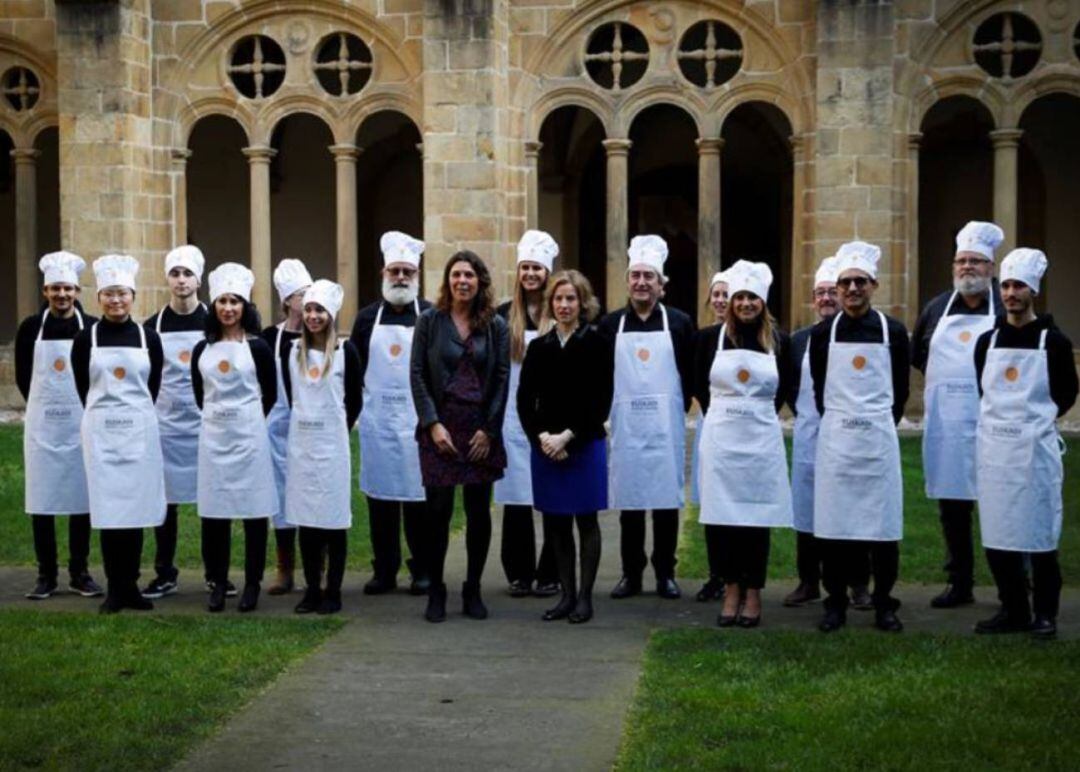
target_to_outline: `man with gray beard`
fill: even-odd
[[[357,315],[350,338],[360,355],[364,402],[359,422],[361,468],[359,486],[367,497],[374,575],[364,586],[364,594],[375,595],[395,590],[402,559],[400,536],[402,521],[411,558],[407,562],[411,577],[410,594],[421,595],[428,591],[421,532],[426,496],[421,482],[418,446],[415,437],[417,419],[409,379],[412,338],[417,318],[432,303],[418,298],[420,262],[425,243],[400,232],[392,231],[381,236],[380,245],[384,260],[382,272],[382,299],[362,309]]]
[[[919,317],[912,338],[912,365],[925,374],[925,402],[923,444],[923,461],[927,498],[937,499],[946,549],[947,587],[930,601],[933,608],[950,608],[973,603],[974,564],[972,518],[976,496],[975,437],[979,403],[973,351],[980,334],[994,327],[996,318],[1004,314],[993,278],[995,250],[1005,238],[1002,229],[993,223],[973,221],[966,224],[957,235],[953,269],[953,289],[931,299]]]

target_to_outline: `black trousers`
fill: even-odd
[[[749,589],[760,589],[765,587],[770,543],[770,529],[766,527],[734,526],[705,524],[706,544],[709,554],[709,565],[717,567],[715,576],[727,584],[736,584]]]
[[[998,550],[986,548],[985,553],[1003,606],[1012,618],[1023,621],[1030,620],[1031,615],[1025,566],[1025,557],[1030,558],[1034,609],[1035,616],[1055,619],[1058,613],[1062,580],[1057,551],[1034,553]]]
[[[544,539],[538,563],[536,553],[534,520],[532,507],[520,505],[505,505],[503,513],[500,558],[508,582],[519,581],[527,585],[532,585],[534,581],[540,584],[550,584],[558,581],[553,551],[549,544],[549,523],[546,517],[542,519]]]
[[[462,485],[466,520],[467,582],[476,585],[480,583],[489,550],[492,530],[490,508],[492,483]],[[448,548],[450,528],[453,512],[455,486],[426,486],[426,497],[425,526],[427,554],[426,565],[431,583],[436,586],[443,585],[445,560]]]
[[[410,555],[407,565],[414,578],[419,578],[424,574],[420,559],[423,552],[423,523],[426,504],[422,501],[395,501],[367,497],[370,533],[373,551],[373,567],[375,576],[381,579],[395,580],[402,563],[401,534],[403,521],[406,542]]]
[[[300,549],[306,586],[313,589],[319,588],[322,577],[323,555],[325,550],[327,560],[326,585],[325,589],[327,596],[339,598],[346,565],[348,529],[326,529],[301,526],[298,528]]]
[[[154,566],[157,577],[175,582],[178,575],[178,570],[175,565],[175,559],[178,536],[178,504],[167,504],[165,521],[161,525],[154,528],[155,544],[155,553]]]
[[[31,515],[33,539],[39,577],[56,581],[59,572],[55,524],[56,516],[50,515]],[[67,516],[69,557],[68,570],[71,577],[75,578],[87,572],[91,530],[89,514],[75,514]]]
[[[651,559],[655,575],[658,580],[675,577],[676,552],[679,524],[677,509],[653,509],[652,513],[653,547]],[[620,546],[623,574],[628,577],[639,579],[648,563],[645,551],[645,510],[623,510],[620,514]]]
[[[139,595],[138,583],[144,538],[142,528],[123,528],[119,529],[100,529],[100,542],[104,568],[107,581],[107,595],[116,600]]]
[[[207,578],[215,584],[222,584],[227,581],[231,550],[232,521],[228,519],[201,518],[201,547]],[[269,523],[268,518],[243,519],[245,542],[245,584],[261,584],[265,568]]]
[[[974,584],[974,554],[972,524],[975,502],[966,500],[952,500],[942,499],[938,501],[940,521],[946,549],[944,569],[948,577],[948,582],[962,592],[970,592]]]
[[[868,553],[874,584],[872,594],[875,609],[881,611],[898,608],[898,603],[890,597],[898,577],[899,563],[899,542],[817,539],[821,550],[824,588],[826,592],[825,607],[830,610],[845,611],[849,602],[846,590],[850,586],[861,586]]]
[[[812,534],[797,531],[796,556],[797,570],[800,582],[817,587],[821,583],[822,573],[822,552],[819,539]],[[852,571],[852,581],[851,588],[868,587],[870,580],[871,567],[870,560],[870,550],[866,549],[857,556],[851,556],[854,563]]]

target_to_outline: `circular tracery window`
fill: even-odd
[[[648,43],[641,31],[629,24],[622,22],[612,22],[599,26],[590,36],[586,47],[585,66],[591,79],[603,88],[617,92],[634,84],[644,76],[648,65],[649,53]]]
[[[25,67],[17,66],[11,68],[5,72],[0,82],[4,99],[15,111],[22,112],[32,109],[39,99],[41,91],[39,80],[33,71]]]
[[[284,81],[286,69],[285,55],[281,47],[272,38],[262,35],[252,35],[241,39],[233,49],[227,72],[233,84],[242,95],[254,99],[260,99],[271,95],[277,91]]]
[[[718,21],[709,20],[696,23],[685,32],[680,42],[677,57],[679,68],[686,79],[702,88],[712,88],[729,80],[739,71],[743,58],[743,50],[741,38],[730,26]]]
[[[335,97],[355,94],[362,90],[371,77],[373,62],[372,54],[369,48],[358,36],[347,33],[336,33],[325,38],[318,47],[314,66],[316,77],[324,89]]]
[[[1040,59],[1042,44],[1041,34],[1033,21],[1020,13],[1005,12],[988,17],[976,30],[973,42],[973,50],[976,63],[991,76],[1008,80],[1021,77],[1032,71]]]

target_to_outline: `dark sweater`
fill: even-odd
[[[802,362],[807,350],[814,325],[810,325],[793,332],[790,337],[788,366],[790,382],[789,391],[787,396],[788,404],[794,415],[798,414],[796,403],[797,403],[800,390],[803,386],[802,381]],[[808,385],[812,388],[812,383]]]
[[[167,306],[147,319],[144,323],[144,327],[149,330],[156,330],[158,317],[162,315],[161,328],[161,333],[182,332],[204,332],[208,313],[204,305],[200,303],[193,312],[186,314],[178,314],[171,307]]]
[[[351,431],[361,411],[363,400],[360,360],[355,347],[349,339],[340,343],[343,348],[344,364],[344,397],[343,406],[346,414],[347,426]],[[292,385],[288,359],[290,355],[295,355],[291,346],[288,351],[282,356],[279,362],[281,369],[285,392],[290,408],[292,407]]]
[[[292,342],[300,337],[301,332],[285,331],[281,337],[281,345],[277,351],[273,351],[277,341],[277,337],[279,329],[276,325],[263,329],[259,336],[266,342],[277,362],[281,357],[286,354],[291,347]]]
[[[997,323],[998,334],[996,348],[1037,349],[1042,331],[1047,329],[1046,350],[1050,395],[1058,408],[1058,417],[1064,415],[1075,403],[1080,389],[1072,344],[1068,337],[1057,328],[1051,315],[1038,315],[1034,321],[1018,328],[1001,319]],[[980,398],[982,395],[982,376],[993,331],[984,332],[977,341],[974,354]]]
[[[414,303],[407,304],[398,311],[388,302],[381,300],[364,307],[357,315],[349,338],[359,357],[361,380],[361,387],[369,359],[370,340],[379,307],[383,308],[380,324],[414,327],[417,319]],[[421,313],[433,305],[428,301],[420,298],[419,303]]]
[[[99,347],[127,347],[138,348],[143,345],[138,324],[130,318],[124,322],[117,324],[104,319],[98,321],[97,334],[97,343]],[[80,399],[85,404],[90,384],[89,368],[91,352],[91,336],[93,325],[89,325],[75,337],[71,352],[72,369]],[[145,338],[150,360],[150,372],[148,382],[148,387],[152,400],[156,401],[160,387],[164,358],[160,337],[154,331],[145,331]]]
[[[18,328],[15,340],[14,359],[16,384],[24,399],[28,398],[32,379],[34,350],[38,334],[42,325],[42,313],[38,312],[25,318]],[[79,332],[78,318],[73,314],[70,318],[62,319],[50,314],[46,316],[42,340],[73,340]],[[82,313],[83,327],[88,329],[98,318]]]
[[[711,398],[710,383],[710,372],[719,344],[721,323],[704,328],[698,332],[695,360],[695,395],[701,407],[703,414],[707,412]],[[777,391],[774,399],[775,407],[778,413],[790,393],[790,371],[788,366],[790,342],[787,334],[778,329],[774,329],[773,353],[778,368],[779,380]],[[745,325],[737,323],[736,328],[737,343],[733,345],[729,337],[724,343],[725,350],[732,349],[743,349],[762,353],[766,352],[757,339],[759,324]]]
[[[918,318],[911,338],[911,365],[920,371],[925,372],[929,356],[930,341],[953,293],[951,290],[940,294],[929,301]],[[986,315],[989,311],[989,297],[987,293],[976,307],[969,307],[960,296],[948,309],[948,315]],[[995,312],[1000,318],[1006,313],[1000,299],[1000,291],[995,277],[989,292],[993,293]]]
[[[255,365],[257,378],[261,392],[261,399],[264,416],[269,413],[277,398],[277,387],[275,362],[271,349],[261,337],[249,337],[248,342]],[[209,342],[205,339],[196,344],[191,360],[192,386],[197,406],[202,410],[204,397],[203,379],[199,367],[199,361]]]

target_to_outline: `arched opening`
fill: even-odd
[[[919,156],[918,246],[919,264],[918,271],[920,305],[951,286],[951,258],[955,249],[955,235],[969,220],[991,220],[993,215],[993,149],[989,134],[994,128],[993,117],[984,105],[970,97],[954,95],[933,105],[922,120]]]
[[[245,130],[233,118],[212,114],[199,120],[190,134],[188,145],[191,154],[186,166],[187,234],[178,234],[178,239],[196,245],[204,252],[207,262],[204,272],[204,284],[210,271],[225,261],[250,265],[250,174],[247,161],[242,151],[248,144]]]
[[[361,150],[357,163],[358,295],[358,308],[370,303],[381,297],[379,273],[383,265],[379,241],[382,235],[389,230],[398,230],[417,238],[423,238],[423,160],[419,145],[422,140],[419,130],[410,118],[396,111],[382,111],[369,116],[357,130],[356,143]]]
[[[1080,190],[1075,182],[1080,178],[1080,99],[1072,95],[1057,93],[1044,96],[1034,101],[1023,113],[1019,126],[1023,131],[1019,159],[1018,245],[1042,249],[1048,256],[1050,267],[1040,295],[1040,305],[1054,315],[1056,322],[1074,342],[1080,345],[1080,309],[1075,302],[1075,288],[1080,285],[1080,257],[1076,254],[1080,243]]]
[[[697,318],[700,301],[697,285],[697,221],[698,161],[696,145],[698,130],[691,116],[683,109],[670,105],[656,105],[645,110],[635,117],[630,130],[629,199],[628,226],[630,235],[655,234],[667,240],[669,255],[664,269],[669,279],[664,302]]]
[[[779,108],[762,102],[748,102],[737,106],[725,119],[721,134],[724,141],[721,159],[721,264],[725,268],[740,259],[768,263],[774,275],[767,302],[771,312],[786,327],[790,326],[790,290],[793,201],[793,159],[790,139],[792,132],[790,122]]]
[[[34,140],[34,147],[39,153],[36,164],[37,202],[36,201],[37,224],[36,240],[38,253],[43,254],[59,250],[61,246],[60,223],[59,152],[59,133],[57,128],[50,127],[41,131]]]
[[[274,128],[270,145],[278,152],[271,162],[270,177],[271,199],[271,240],[273,264],[288,256],[302,260],[313,278],[337,279],[335,179],[334,159],[328,148],[334,144],[332,132],[322,119],[306,113],[296,113],[283,118]]]
[[[0,283],[0,302],[5,310],[0,316],[0,341],[7,343],[13,339],[18,325],[16,295],[16,274],[15,251],[16,247],[15,224],[15,181],[14,166],[11,152],[14,148],[14,143],[10,135],[0,128],[0,275],[3,279]]]
[[[552,111],[543,121],[539,135],[541,147],[537,161],[538,227],[552,234],[560,246],[560,255],[556,264],[557,268],[574,268],[582,271],[589,280],[597,297],[603,300],[606,292],[606,257],[605,202],[606,198],[605,155],[602,142],[605,137],[603,125],[597,116],[588,109],[575,106],[566,106]]]

